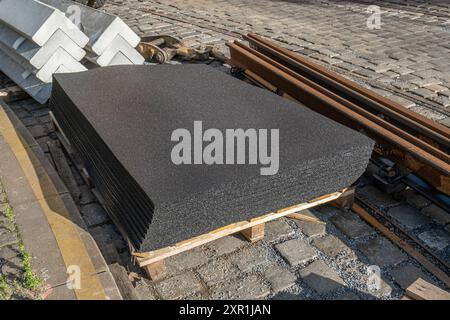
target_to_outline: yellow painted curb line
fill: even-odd
[[[21,167],[34,193],[37,200],[45,215],[54,235],[61,252],[62,257],[67,268],[79,267],[80,273],[80,289],[73,289],[78,300],[102,300],[107,299],[104,289],[98,277],[94,266],[92,262],[75,224],[73,223],[61,197],[55,196],[57,192],[53,183],[37,157],[29,147],[23,143],[23,139],[17,132],[3,108],[0,107],[0,133],[8,144],[13,152]]]

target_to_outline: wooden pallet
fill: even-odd
[[[129,242],[130,250],[135,263],[145,270],[148,276],[153,280],[157,280],[163,278],[166,274],[165,259],[232,234],[241,233],[249,242],[255,242],[264,239],[265,223],[274,220],[285,217],[316,223],[324,223],[318,219],[298,212],[328,203],[343,208],[350,208],[354,200],[354,188],[346,188],[346,189],[319,197],[312,200],[257,217],[246,221],[241,221],[216,229],[204,234],[194,237],[164,248],[148,252],[137,252]],[[59,125],[51,111],[50,116],[53,122],[54,127],[58,137],[62,145],[75,164],[81,175],[88,185],[94,187],[88,173],[81,161],[76,155],[70,143]],[[95,188],[91,189],[101,204],[102,198]]]
[[[299,204],[257,217],[246,221],[242,221],[225,226],[214,230],[208,233],[197,236],[175,244],[171,246],[149,252],[131,252],[136,259],[137,264],[146,271],[149,277],[154,280],[163,278],[166,274],[166,268],[164,260],[167,258],[227,236],[237,233],[241,233],[249,242],[255,242],[264,238],[265,223],[284,217],[288,217],[316,223],[324,223],[319,220],[302,214],[298,212],[328,203],[332,203],[337,206],[342,207],[348,207],[352,202],[354,198],[354,188],[349,188],[341,191],[322,196],[313,200]]]

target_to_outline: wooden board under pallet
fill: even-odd
[[[415,282],[410,285],[406,290],[406,295],[401,300],[450,300],[450,293],[426,281],[419,277]]]
[[[165,259],[170,257],[235,233],[240,233],[251,242],[255,242],[264,238],[264,229],[265,223],[287,216],[291,216],[297,219],[302,217],[298,212],[328,203],[333,203],[338,206],[342,207],[346,207],[351,203],[354,196],[354,189],[351,188],[319,197],[310,201],[292,206],[245,221],[235,223],[216,229],[208,233],[197,236],[164,248],[148,252],[131,252],[139,266],[145,270],[150,278],[154,280],[162,278],[166,275]],[[311,220],[311,222],[321,222]]]
[[[302,220],[314,223],[323,223],[319,219],[299,213],[301,211],[322,205],[328,203],[332,203],[336,206],[344,208],[349,208],[353,204],[354,196],[354,188],[346,188],[346,189],[319,197],[312,200],[257,217],[246,221],[240,221],[214,230],[208,233],[197,236],[164,248],[148,252],[138,252],[129,244],[130,250],[135,261],[139,266],[144,269],[149,277],[153,280],[157,280],[165,277],[166,273],[165,259],[232,234],[241,233],[249,242],[255,242],[264,239],[265,223],[284,217]],[[53,122],[54,127],[61,144],[69,155],[87,184],[92,187],[92,182],[85,167],[75,153],[69,141],[51,111],[50,116]],[[95,189],[91,189],[97,198],[102,204],[102,197]]]

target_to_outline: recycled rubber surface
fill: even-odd
[[[243,82],[207,66],[201,65],[162,66],[122,66],[94,69],[87,72],[55,75],[51,103],[51,108],[69,139],[86,163],[96,185],[105,200],[105,206],[115,222],[137,250],[146,251],[163,247],[235,222],[244,220],[305,201],[349,186],[363,173],[371,154],[373,142],[364,136],[311,111],[305,107]],[[182,127],[193,133],[194,121],[202,121],[204,131],[210,128],[218,129],[225,135],[225,129],[279,129],[279,172],[272,176],[260,176],[260,169],[263,165],[175,165],[171,160],[171,152],[176,142],[171,141],[172,132]]]

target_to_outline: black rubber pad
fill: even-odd
[[[268,91],[257,88],[204,65],[190,65],[164,66],[119,66],[94,69],[87,72],[55,75],[50,106],[65,134],[84,160],[112,218],[138,251],[147,251],[163,247],[235,222],[241,221],[302,202],[349,186],[363,173],[372,152],[373,142],[364,136],[332,121],[298,104],[286,100]],[[182,127],[193,133],[194,121],[202,121],[203,131],[214,127],[225,134],[225,129],[279,129],[279,171],[275,175],[261,176],[260,169],[266,165],[175,165],[171,160],[172,148],[178,143],[170,141],[173,131]]]

